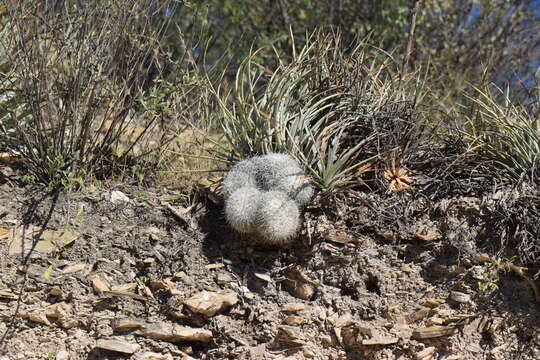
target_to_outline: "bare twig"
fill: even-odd
[[[417,15],[421,1],[422,0],[413,0],[414,2],[412,5],[410,12],[410,17],[409,28],[408,39],[405,56],[403,61],[401,74],[402,78],[407,71],[408,66],[413,48],[414,37],[416,26]]]

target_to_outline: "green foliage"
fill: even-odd
[[[493,84],[482,89],[476,88],[476,94],[467,96],[472,104],[466,113],[462,133],[465,140],[472,146],[477,147],[482,154],[491,160],[511,178],[518,179],[526,174],[538,179],[537,169],[540,163],[540,111],[538,103],[540,93],[536,93],[536,101],[532,101],[528,106],[510,100],[508,89],[504,91]]]
[[[512,257],[510,258],[491,258],[488,266],[485,272],[482,280],[478,281],[477,284],[480,292],[488,294],[499,289],[499,284],[501,275],[506,275],[511,272],[511,268],[514,267],[519,271],[517,272],[522,272],[527,268],[519,267],[515,267],[514,263],[517,257]]]

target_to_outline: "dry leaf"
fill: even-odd
[[[100,277],[96,275],[91,279],[94,290],[99,293],[103,293],[107,291],[109,291],[109,289],[108,285],[103,282]]]
[[[386,179],[390,182],[389,187],[389,191],[396,192],[410,188],[412,183],[413,183],[413,179],[410,177],[410,173],[406,170],[402,168],[398,168],[400,169],[395,169],[385,170],[383,174]]]

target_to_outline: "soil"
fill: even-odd
[[[317,197],[305,211],[303,232],[290,248],[267,248],[231,231],[223,219],[220,200],[203,189],[192,190],[120,186],[110,189],[91,187],[75,192],[49,194],[37,187],[4,184],[0,188],[0,313],[1,359],[402,359],[426,360],[431,359],[540,359],[540,306],[535,292],[534,267],[520,273],[519,261],[508,257],[514,254],[496,253],[498,241],[483,214],[501,195],[452,196],[431,201],[405,194],[379,195],[351,191],[332,197]]]

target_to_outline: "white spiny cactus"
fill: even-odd
[[[286,154],[273,153],[244,160],[233,166],[225,178],[223,184],[223,193],[225,200],[225,214],[230,225],[239,232],[248,233],[257,232],[264,241],[277,245],[284,245],[296,236],[300,225],[300,208],[308,203],[313,194],[313,189],[310,185],[307,177],[294,158]]]
[[[244,187],[233,192],[229,197],[225,204],[225,212],[227,220],[231,226],[236,230],[243,233],[251,233],[256,231],[256,227],[257,213],[260,206],[260,201],[262,197],[260,191],[254,187]]]
[[[229,171],[227,175],[224,179],[222,186],[222,190],[224,198],[227,199],[237,190],[244,187],[254,188],[258,188],[257,183],[256,176],[257,170],[251,159],[246,159],[234,165]]]
[[[273,244],[285,244],[296,236],[300,225],[300,214],[298,205],[283,192],[279,191],[263,192],[259,204],[256,221],[257,225],[257,230],[264,240]]]

